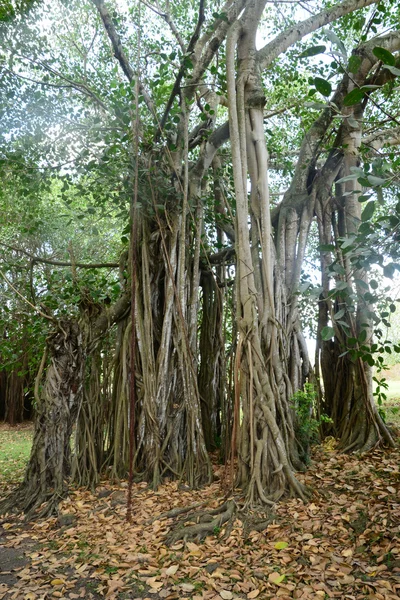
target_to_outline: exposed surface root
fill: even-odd
[[[25,520],[45,519],[58,514],[58,509],[59,503],[66,497],[56,493],[49,494],[45,497],[39,494],[31,495],[23,483],[21,486],[15,490],[8,496],[0,502],[0,515],[8,513],[25,513]]]
[[[145,524],[151,524],[155,521],[158,520],[174,518],[191,511],[203,505],[204,503],[199,502],[197,503],[189,505],[191,506],[175,508],[152,518],[147,520]]]
[[[213,510],[208,513],[203,513],[191,515],[191,522],[195,521],[195,524],[184,526],[181,520],[178,525],[172,529],[171,533],[166,537],[166,544],[170,546],[179,540],[198,539],[203,539],[208,535],[220,531],[221,527],[232,518],[236,510],[236,504],[234,500],[230,500],[217,509]],[[187,516],[184,521],[188,521]]]
[[[219,534],[225,524],[225,530],[223,536],[224,539],[228,538],[233,528],[236,517],[243,523],[244,536],[247,537],[250,531],[264,531],[272,521],[276,519],[276,515],[268,510],[261,516],[259,512],[257,517],[244,506],[239,506],[235,499],[230,499],[225,502],[215,509],[208,511],[198,511],[192,512],[179,520],[172,528],[166,539],[166,544],[170,546],[180,540],[188,541],[193,539],[202,540],[207,536]],[[192,506],[187,508],[191,510]]]

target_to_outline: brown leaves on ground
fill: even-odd
[[[275,507],[276,518],[264,532],[251,531],[245,539],[241,520],[237,518],[228,537],[224,538],[225,529],[217,530],[202,543],[181,542],[167,548],[163,540],[176,521],[158,516],[167,511],[200,502],[202,510],[216,508],[221,501],[219,481],[206,489],[193,491],[178,487],[174,482],[167,483],[154,493],[142,483],[134,487],[133,525],[126,524],[126,489],[105,484],[94,493],[78,490],[62,504],[60,517],[25,526],[21,519],[8,518],[0,529],[0,540],[10,552],[20,548],[28,562],[6,572],[0,570],[0,598],[35,600],[46,598],[78,599],[87,598],[175,600],[186,598],[194,600],[273,599],[319,599],[336,598],[354,600],[366,598],[394,600],[400,598],[400,546],[399,451],[383,452],[377,451],[360,459],[335,453],[333,444],[329,442],[315,451],[312,468],[300,478],[316,491],[309,505],[293,498]]]

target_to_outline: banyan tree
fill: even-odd
[[[307,2],[308,8],[288,7],[286,21],[280,20],[280,2],[229,0],[224,4],[157,2],[118,3],[93,0],[85,4],[59,2],[62,18],[77,21],[76,27],[62,36],[58,50],[49,60],[53,29],[37,48],[33,33],[43,17],[41,3],[1,26],[13,49],[12,36],[32,53],[26,63],[15,50],[13,57],[33,75],[22,84],[22,67],[7,67],[7,85],[28,98],[39,77],[45,96],[48,83],[59,107],[65,102],[77,133],[74,149],[60,148],[75,164],[70,173],[60,170],[58,177],[83,196],[88,169],[93,179],[89,193],[102,195],[102,207],[120,203],[124,250],[109,268],[119,271],[120,296],[105,306],[76,278],[76,270],[89,267],[73,257],[58,267],[72,270],[77,302],[69,317],[54,310],[38,379],[34,445],[25,480],[3,509],[16,501],[25,510],[63,496],[71,473],[77,482],[94,485],[103,469],[115,477],[125,476],[130,462],[132,473],[157,487],[166,476],[182,479],[193,488],[212,481],[210,452],[220,446],[224,458],[230,461],[234,476],[232,484],[241,489],[246,506],[271,505],[287,493],[306,499],[308,492],[295,476],[305,466],[293,397],[310,380],[323,387],[323,407],[344,450],[366,450],[381,442],[394,443],[373,402],[371,367],[362,356],[343,355],[349,335],[365,347],[372,344],[371,310],[362,292],[368,282],[367,270],[343,252],[343,238],[356,237],[361,218],[358,180],[367,110],[378,108],[396,77],[400,35],[385,4],[372,0],[347,0],[336,4]],[[299,291],[311,231],[316,221],[319,238],[322,279],[318,326],[320,355],[315,371],[311,368],[301,322]],[[327,51],[328,39],[335,61],[315,63],[314,57]],[[279,141],[280,132],[274,118],[286,118],[287,135]],[[289,142],[291,146],[275,160],[274,148]],[[382,34],[369,22],[380,15]],[[386,117],[383,127],[394,132],[393,120]],[[333,317],[344,306],[342,326]],[[73,430],[76,443],[71,457],[70,437]],[[276,202],[276,189],[284,185],[285,191]],[[7,107],[8,122],[12,122],[13,107]],[[350,310],[349,294],[358,297]],[[342,41],[341,26],[349,37]]]

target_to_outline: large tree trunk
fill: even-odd
[[[393,445],[393,441],[376,408],[373,396],[372,373],[371,366],[362,359],[362,348],[367,349],[371,346],[373,329],[371,315],[372,308],[365,299],[365,290],[368,286],[368,275],[365,269],[349,258],[348,247],[356,238],[361,220],[361,208],[357,193],[361,193],[361,186],[355,177],[336,186],[336,196],[334,200],[322,193],[318,198],[318,218],[320,245],[332,244],[332,236],[336,247],[336,260],[333,261],[329,251],[321,251],[323,296],[319,309],[319,332],[331,322],[335,332],[334,341],[321,341],[321,368],[325,391],[324,412],[332,419],[334,433],[340,440],[340,448],[345,451],[367,451],[381,442]],[[338,139],[344,155],[340,177],[349,177],[359,165],[364,105],[358,104],[343,110],[348,118],[343,122]],[[329,269],[336,285],[340,284],[342,291],[336,292],[335,303],[331,299]],[[365,60],[356,77],[362,83],[370,67],[369,61]],[[354,81],[347,80],[347,93],[353,89]],[[348,343],[349,338],[353,340],[351,348]],[[346,240],[344,247],[340,240]]]
[[[211,477],[211,468],[203,436],[201,421],[200,399],[197,384],[197,370],[192,348],[190,329],[187,325],[189,303],[193,296],[191,286],[198,286],[190,257],[182,247],[182,221],[185,217],[170,213],[167,228],[150,218],[142,217],[138,225],[137,256],[136,312],[135,316],[137,332],[137,385],[138,393],[137,412],[135,469],[156,487],[164,476],[182,477],[193,487],[209,482]],[[197,330],[197,317],[193,324]],[[198,311],[193,307],[195,316]]]
[[[227,66],[230,131],[237,211],[235,236],[237,259],[237,319],[239,336],[236,366],[236,404],[241,403],[243,418],[240,428],[238,485],[245,489],[248,503],[252,505],[258,503],[273,504],[285,493],[292,493],[304,498],[306,493],[294,474],[294,465],[298,459],[295,447],[294,430],[290,399],[293,391],[288,370],[286,341],[277,312],[281,300],[285,298],[272,242],[268,182],[268,157],[265,145],[263,122],[264,95],[254,59],[256,26],[262,6],[253,7],[248,11],[245,30],[234,30],[228,35]],[[236,81],[234,66],[234,51],[238,42],[239,74]],[[250,175],[251,187],[251,206],[249,207],[247,195],[247,168]],[[251,217],[251,232],[248,228],[249,213]]]
[[[55,332],[48,337],[47,344],[48,364],[44,383],[37,402],[34,436],[30,459],[24,479],[19,488],[0,504],[0,511],[5,512],[15,508],[31,514],[46,502],[40,516],[50,514],[67,491],[71,464],[71,433],[75,423],[82,391],[84,367],[84,353],[80,328],[78,322],[64,320],[59,323]]]
[[[23,482],[0,505],[0,513],[15,509],[20,510],[32,515],[45,502],[44,506],[39,512],[39,516],[48,515],[56,510],[59,502],[67,493],[71,472],[71,436],[81,404],[87,356],[95,351],[103,335],[112,325],[124,317],[129,307],[130,295],[123,293],[116,303],[106,310],[93,302],[86,292],[82,290],[80,306],[81,319],[64,319],[55,323],[55,331],[47,337],[46,350],[37,377],[35,387],[36,410],[33,443],[30,458]],[[44,369],[45,375],[43,386],[40,385]]]

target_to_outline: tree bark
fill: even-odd
[[[0,504],[0,509],[3,513],[13,509],[21,510],[31,515],[45,502],[39,516],[46,516],[54,511],[58,503],[67,494],[71,462],[71,453],[70,438],[77,414],[82,391],[84,371],[84,351],[81,332],[78,322],[64,320],[59,323],[56,331],[47,338],[47,349],[49,360],[45,380],[36,409],[35,428],[30,459],[23,482],[13,493]]]

